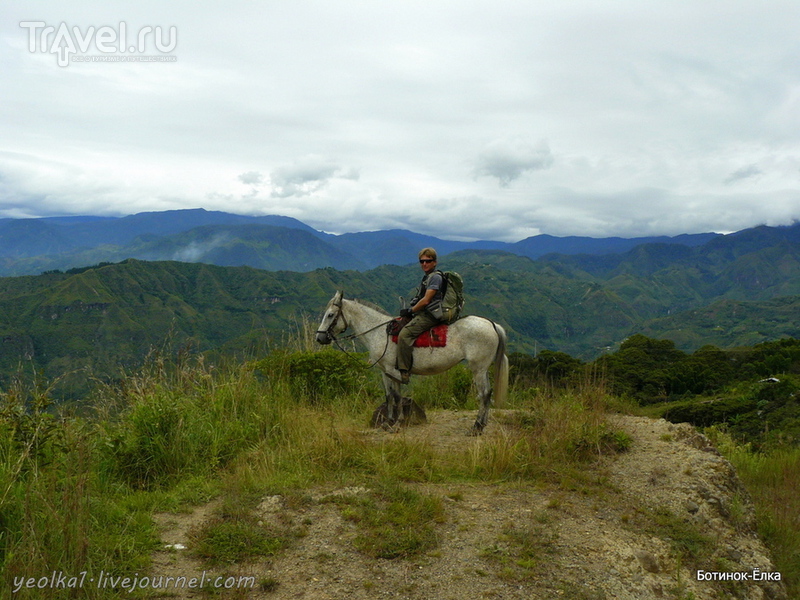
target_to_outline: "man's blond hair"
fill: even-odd
[[[424,256],[434,259],[436,261],[438,261],[437,254],[436,250],[432,248],[428,247],[423,249],[419,252],[418,257],[420,260]]]

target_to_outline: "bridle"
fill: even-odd
[[[344,324],[343,332],[349,328],[349,324],[345,318],[342,303],[344,298],[340,298],[338,302],[333,305],[338,309],[337,313],[326,330],[317,330],[315,334],[325,334],[342,351],[349,357],[351,353],[341,345],[340,341],[350,341],[373,331],[381,327],[384,327],[393,321],[393,318],[383,322],[371,328],[360,333],[352,333],[339,339],[333,331],[337,324],[340,317]],[[389,336],[387,332],[385,347],[382,354],[378,359],[366,368],[370,368],[378,364],[385,355],[388,348]]]
[[[342,298],[340,298],[337,304],[333,305],[338,309],[336,315],[326,330],[317,330],[315,334],[324,334],[332,341],[336,342],[337,346],[340,345],[337,338],[333,331],[337,324],[340,317],[341,317],[344,323],[344,329],[341,331],[346,331],[349,326],[343,312],[342,303]],[[350,336],[344,339],[351,339],[357,336]]]

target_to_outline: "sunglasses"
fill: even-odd
[[[421,264],[425,264],[435,262],[435,259],[420,259],[419,262]]]

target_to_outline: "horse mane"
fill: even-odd
[[[392,316],[386,310],[374,303],[369,301],[358,299],[353,299],[354,302],[361,305],[372,309],[386,316]]]

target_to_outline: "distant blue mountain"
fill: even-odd
[[[466,250],[501,250],[533,259],[549,254],[573,255],[578,254],[601,255],[624,253],[639,245],[655,243],[674,244],[691,247],[700,246],[721,235],[716,233],[686,234],[674,237],[659,236],[635,238],[623,238],[557,237],[545,234],[530,237],[515,243],[491,241],[461,242],[441,239],[404,230],[386,230],[343,234],[330,239],[330,243],[353,254],[360,254],[359,259],[372,267],[387,264],[403,265],[415,261],[418,250],[428,246],[434,247],[440,255]],[[370,254],[364,255],[367,250]]]
[[[621,256],[640,246],[653,244],[678,248],[710,247],[709,251],[736,252],[729,246],[749,247],[759,243],[770,244],[782,237],[791,241],[793,234],[800,238],[800,230],[789,228],[755,228],[727,236],[709,233],[629,238],[537,235],[514,243],[487,240],[470,242],[448,240],[400,229],[351,233],[336,235],[321,232],[296,219],[279,215],[247,216],[199,209],[139,213],[119,218],[88,216],[52,217],[37,219],[0,219],[0,275],[37,274],[47,270],[76,268],[104,262],[115,262],[133,257],[149,260],[171,260],[176,256],[197,257],[198,261],[216,264],[240,264],[269,269],[310,270],[326,266],[364,271],[382,265],[403,265],[415,262],[418,250],[431,245],[443,256],[460,251],[503,251],[533,259],[551,255],[585,256],[584,268],[612,268],[613,256]],[[219,239],[224,229],[225,242],[210,252],[197,252],[200,240]],[[287,235],[287,231],[300,232],[304,235]]]
[[[571,236],[565,237],[556,237],[544,234],[530,237],[510,245],[507,249],[511,252],[531,258],[537,258],[551,253],[570,255],[581,254],[600,255],[624,253],[639,245],[659,243],[664,244],[675,244],[691,247],[702,245],[722,235],[714,233],[703,233],[701,234],[683,234],[675,237],[659,236],[631,238],[610,237],[606,238],[598,238]]]
[[[185,232],[198,227],[212,225],[233,225],[258,224],[304,230],[315,234],[320,233],[299,221],[289,217],[273,215],[267,216],[246,216],[202,209],[186,209],[157,212],[145,212],[114,219],[105,218],[98,220],[87,217],[72,217],[67,220],[60,218],[51,219],[46,218],[41,221],[57,224],[69,229],[72,233],[84,237],[84,246],[93,247],[106,243],[117,244],[125,244],[144,234],[163,236]]]

